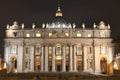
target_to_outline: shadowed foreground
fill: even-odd
[[[0,71],[0,80],[116,80],[120,79],[120,75],[118,71],[117,73],[116,71],[117,75],[107,76],[109,75],[99,75],[101,74],[97,75],[99,74],[94,74],[82,73],[70,72],[72,73],[66,72],[51,72],[47,73],[49,72],[46,72],[42,73],[44,72],[34,73],[11,73],[7,74],[6,71],[7,70],[4,70]]]

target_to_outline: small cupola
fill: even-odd
[[[57,17],[62,17],[63,15],[59,4],[58,7],[57,11],[55,15]]]

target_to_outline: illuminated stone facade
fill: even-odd
[[[4,58],[5,62],[8,64],[9,68],[8,67],[8,72],[59,72],[80,72],[99,73],[107,73],[108,67],[108,66],[111,62],[113,58],[113,54],[111,42],[112,40],[110,37],[111,30],[110,29],[110,25],[105,25],[103,21],[101,21],[99,25],[93,24],[93,28],[86,28],[85,24],[83,23],[80,27],[82,28],[76,28],[76,24],[74,23],[70,23],[65,21],[62,16],[64,16],[63,15],[61,10],[59,6],[57,11],[55,19],[52,22],[48,23],[43,23],[41,27],[42,28],[36,28],[35,24],[32,25],[32,29],[25,29],[24,23],[20,25],[16,22],[14,22],[13,25],[7,25],[6,30],[6,38],[4,39],[5,45],[4,44],[5,49]]]

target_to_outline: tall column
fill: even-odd
[[[84,53],[84,61],[83,64],[84,62],[83,67],[83,71],[86,72],[87,70],[87,46],[85,44],[83,47],[84,51],[83,55]]]
[[[108,49],[108,64],[110,64],[112,62],[113,58],[112,50],[112,46],[109,46]]]
[[[30,63],[30,68],[33,73],[34,71],[34,45],[30,45],[30,58],[31,56]]]
[[[52,72],[55,72],[55,46],[53,46],[53,50],[52,57]]]
[[[41,73],[43,71],[44,67],[44,45],[42,45],[42,49],[41,56]]]
[[[5,41],[4,50],[4,58],[5,62],[7,62],[9,66],[8,72],[11,72],[11,63],[9,58],[10,54],[10,44],[6,42]]]
[[[63,46],[63,52],[62,56],[63,54],[62,58],[63,56],[62,63],[62,72],[65,72],[66,70],[66,66],[65,53],[65,46]]]
[[[69,64],[69,70],[70,72],[73,71],[73,59],[72,52],[73,54],[72,50],[73,52],[72,47],[72,45],[70,45],[70,56],[69,54],[70,58],[70,64],[69,62],[70,66]]]
[[[45,45],[45,71],[48,72],[48,47],[49,46]]]
[[[100,73],[100,46],[99,45],[95,45],[95,65],[94,63],[95,69],[95,73]]]
[[[18,47],[17,51],[18,49],[18,53],[17,53],[19,57],[17,57],[17,72],[22,72],[23,62],[23,52],[24,54],[23,49],[23,44],[19,44]]]
[[[10,50],[10,44],[6,42],[4,46],[4,51],[5,55],[4,53],[4,58],[5,62],[9,63]]]
[[[77,64],[76,55],[76,51],[77,53],[76,49],[76,45],[74,45],[74,54],[73,52],[74,60],[74,66],[73,64],[75,73],[77,70],[77,69],[76,66],[77,68],[76,62]]]

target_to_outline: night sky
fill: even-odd
[[[112,37],[119,36],[120,34],[120,28],[119,30],[120,24],[120,4],[119,0],[0,0],[0,43],[1,48],[0,49],[0,53],[3,54],[3,47],[4,43],[3,42],[3,38],[5,37],[5,33],[4,31],[7,24],[13,25],[11,24],[15,21],[16,21],[20,24],[23,23],[25,24],[25,28],[31,28],[31,26],[34,22],[35,23],[37,27],[41,27],[42,23],[45,22],[45,23],[51,20],[55,17],[55,13],[57,9],[57,6],[59,3],[62,9],[64,19],[72,23],[75,22],[77,25],[77,27],[81,27],[81,24],[84,22],[88,28],[92,28],[92,26],[94,22],[97,24],[102,20],[107,24],[109,23],[111,27],[112,33]]]

